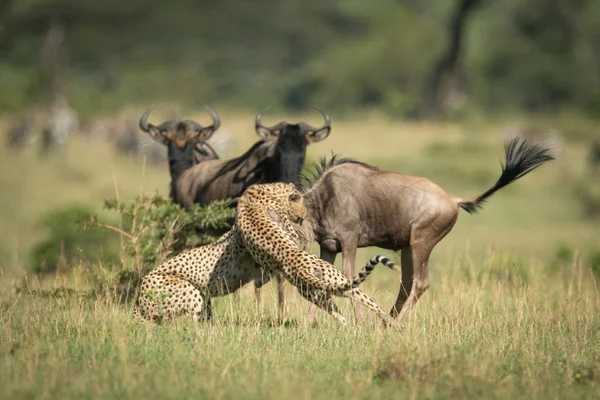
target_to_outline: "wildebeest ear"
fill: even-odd
[[[265,127],[261,126],[257,126],[256,129],[257,134],[264,140],[267,141],[276,141],[278,137],[280,131],[278,130],[271,130]]]
[[[314,131],[308,131],[306,135],[307,138],[310,143],[313,143],[321,141],[325,139],[329,136],[331,129],[331,127],[327,127]]]
[[[166,132],[161,131],[158,127],[153,125],[149,125],[149,129],[148,132],[152,138],[159,142],[163,144],[168,145],[170,139],[166,136]]]
[[[203,129],[199,130],[197,135],[195,139],[195,141],[200,142],[204,142],[208,140],[214,134],[215,130],[214,126],[208,126],[210,127],[201,128]]]

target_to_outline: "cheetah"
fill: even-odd
[[[391,269],[399,270],[398,266],[385,257],[381,256],[373,257],[357,277],[350,281],[334,266],[299,247],[282,228],[282,220],[285,214],[280,214],[282,210],[288,210],[296,215],[306,215],[306,206],[302,194],[292,185],[257,184],[248,188],[238,201],[236,225],[241,231],[246,248],[256,263],[268,271],[278,271],[292,284],[296,287],[302,296],[327,312],[343,325],[347,322],[332,300],[332,295],[350,298],[375,312],[382,320],[385,325],[396,325],[379,306],[357,287],[367,278],[377,264],[381,263]]]
[[[196,323],[202,315],[209,321],[212,315],[211,298],[226,295],[234,292],[249,282],[254,281],[256,288],[266,284],[272,277],[273,272],[265,271],[258,267],[246,249],[239,229],[235,223],[231,230],[220,237],[216,242],[184,252],[164,262],[143,278],[138,294],[134,311],[135,317],[153,321],[171,319],[180,315],[190,315]],[[306,215],[306,207],[295,203],[288,208],[273,209],[277,214],[277,223],[287,240],[299,246],[308,244],[299,224]],[[286,186],[290,184],[275,183],[273,187]]]

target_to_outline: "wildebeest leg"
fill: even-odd
[[[318,307],[324,310],[333,317],[344,326],[346,325],[346,320],[340,312],[336,305],[333,302],[333,300],[330,294],[322,291],[307,289],[298,288],[299,293],[306,299]]]
[[[370,297],[359,288],[356,288],[349,291],[344,292],[343,296],[351,299],[364,306],[377,314],[381,319],[385,327],[391,325],[393,326],[398,325],[398,322],[390,318]]]
[[[284,318],[285,306],[284,292],[283,287],[284,281],[279,274],[276,274],[276,279],[278,299],[278,311],[279,317]],[[260,288],[271,279],[264,277],[261,283],[257,284],[257,282],[255,279],[255,302],[257,306],[260,302]]]
[[[260,301],[260,288],[270,281],[272,277],[271,273],[264,270],[262,270],[262,273],[260,278],[258,278],[254,279],[255,293],[255,302],[257,306],[259,305]],[[255,268],[260,269],[262,268],[257,264],[255,264]]]
[[[211,323],[212,323],[212,301],[210,297],[209,296],[205,296],[204,301],[204,311],[206,322]]]
[[[276,274],[276,281],[278,293],[278,313],[280,318],[283,318],[285,314],[285,310],[284,287],[283,289],[284,281],[280,274]]]
[[[325,261],[333,265],[335,261],[337,254],[337,253],[328,251],[326,247],[326,246],[321,245],[320,248],[320,258]],[[314,319],[314,315],[315,307],[314,303],[311,303],[311,304],[306,317],[306,321],[307,323],[311,323]]]
[[[412,259],[412,252],[411,247],[406,247],[401,250],[401,262],[402,278],[400,290],[395,304],[391,311],[390,315],[394,318],[396,318],[400,312],[409,296],[412,289],[414,269]]]
[[[443,239],[451,230],[456,222],[458,214],[456,209],[450,209],[436,214],[422,221],[419,225],[412,228],[410,238],[410,247],[402,250],[401,258],[402,272],[402,284],[395,305],[392,309],[390,314],[398,320],[403,319],[415,305],[418,300],[429,287],[428,272],[428,263],[431,252],[437,243]]]
[[[342,270],[345,276],[351,281],[355,275],[355,261],[358,242],[358,237],[353,235],[340,238],[340,245],[342,249],[343,264],[343,268]],[[362,318],[360,309],[358,305],[352,301],[354,312],[355,318],[358,323]]]
[[[418,300],[425,292],[429,287],[428,272],[428,260],[433,246],[423,243],[411,246],[413,274],[412,286],[408,296],[401,306],[400,310],[396,317],[399,320],[405,317],[412,308],[414,307]],[[399,295],[396,304],[391,314],[394,315],[393,311],[398,309],[399,299],[402,303],[404,287],[401,287]],[[402,264],[403,269],[402,274],[404,279],[404,262]]]
[[[327,262],[331,264],[334,264],[337,254],[338,253],[331,252],[328,250],[323,246],[321,246],[320,249],[320,258]]]

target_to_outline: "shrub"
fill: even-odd
[[[97,218],[90,218],[86,225],[92,227],[101,227],[120,234],[123,240],[123,254],[121,262],[109,268],[101,268],[96,275],[98,285],[106,289],[116,289],[122,293],[138,285],[140,279],[152,269],[166,259],[188,249],[214,242],[217,238],[231,228],[236,209],[227,207],[228,200],[214,202],[206,206],[194,205],[191,209],[186,210],[158,195],[143,195],[128,203],[111,200],[105,201],[105,207],[118,213],[121,219],[120,226],[110,225],[99,222]]]

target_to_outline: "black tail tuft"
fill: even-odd
[[[550,148],[538,143],[534,143],[518,137],[506,142],[505,143],[505,164],[501,164],[502,168],[502,172],[497,182],[490,189],[473,199],[462,201],[458,205],[470,214],[477,213],[480,208],[482,208],[486,200],[494,193],[505,186],[529,173],[544,163],[555,159]]]
[[[541,165],[545,162],[554,160],[556,158],[551,153],[551,149],[536,143],[532,143],[517,137],[505,143],[506,165],[502,165],[502,173],[496,185],[500,188],[507,185],[513,181],[518,179],[532,171]]]
[[[485,203],[485,200],[483,200],[479,202],[472,201],[464,202],[459,203],[459,206],[470,214],[475,214],[482,208],[484,203]]]

